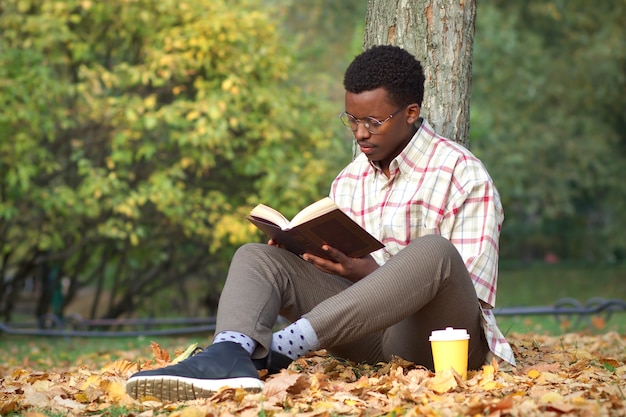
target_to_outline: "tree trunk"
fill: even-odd
[[[476,0],[369,0],[364,41],[365,48],[381,44],[397,45],[413,53],[422,64],[425,72],[425,94],[422,109],[422,116],[426,118],[441,135],[467,146],[469,145],[469,111],[471,84],[472,54],[476,8]]]

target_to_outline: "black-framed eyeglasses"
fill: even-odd
[[[358,124],[362,123],[366,130],[367,130],[372,134],[379,134],[380,128],[383,124],[394,117],[394,116],[407,107],[407,105],[405,105],[400,108],[391,114],[385,119],[381,121],[373,117],[366,117],[359,119],[349,113],[344,111],[338,116],[341,121],[346,127],[350,128],[354,133],[358,128]]]

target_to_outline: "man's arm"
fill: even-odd
[[[456,198],[447,205],[446,213],[440,225],[441,234],[449,239],[456,246],[464,260],[474,284],[478,297],[484,303],[484,307],[491,308],[495,305],[499,250],[499,237],[504,215],[499,195],[491,180],[482,180],[463,187],[465,193],[458,193]]]

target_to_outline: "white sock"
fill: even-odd
[[[305,318],[301,318],[285,328],[273,334],[271,346],[271,350],[276,351],[285,355],[294,360],[300,357],[315,351],[319,349],[319,342],[316,334],[309,321]]]
[[[228,342],[234,342],[240,344],[251,356],[256,348],[257,343],[253,339],[246,335],[242,333],[233,331],[223,331],[214,336],[213,343]]]

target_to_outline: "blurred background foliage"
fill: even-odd
[[[18,301],[33,293],[38,316],[50,311],[62,316],[78,298],[91,300],[83,315],[97,317],[212,313],[233,251],[244,242],[264,240],[244,217],[260,201],[290,214],[327,193],[331,179],[352,157],[349,136],[335,117],[343,108],[342,74],[347,64],[361,49],[367,4],[363,1],[199,0],[4,0],[0,5],[0,275],[0,317],[9,319]],[[487,165],[503,197],[506,214],[501,243],[504,260],[566,259],[600,262],[621,261],[625,256],[626,185],[620,176],[626,150],[625,37],[626,2],[596,3],[579,0],[513,2],[485,0],[478,5],[471,105],[470,147]]]
[[[580,0],[564,1],[533,0],[528,2],[480,1],[477,17],[473,69],[470,145],[475,152],[486,163],[502,195],[506,213],[502,236],[502,257],[535,259],[549,252],[570,260],[611,261],[624,258],[626,221],[626,185],[621,176],[626,155],[626,52],[626,2],[598,3]]]

